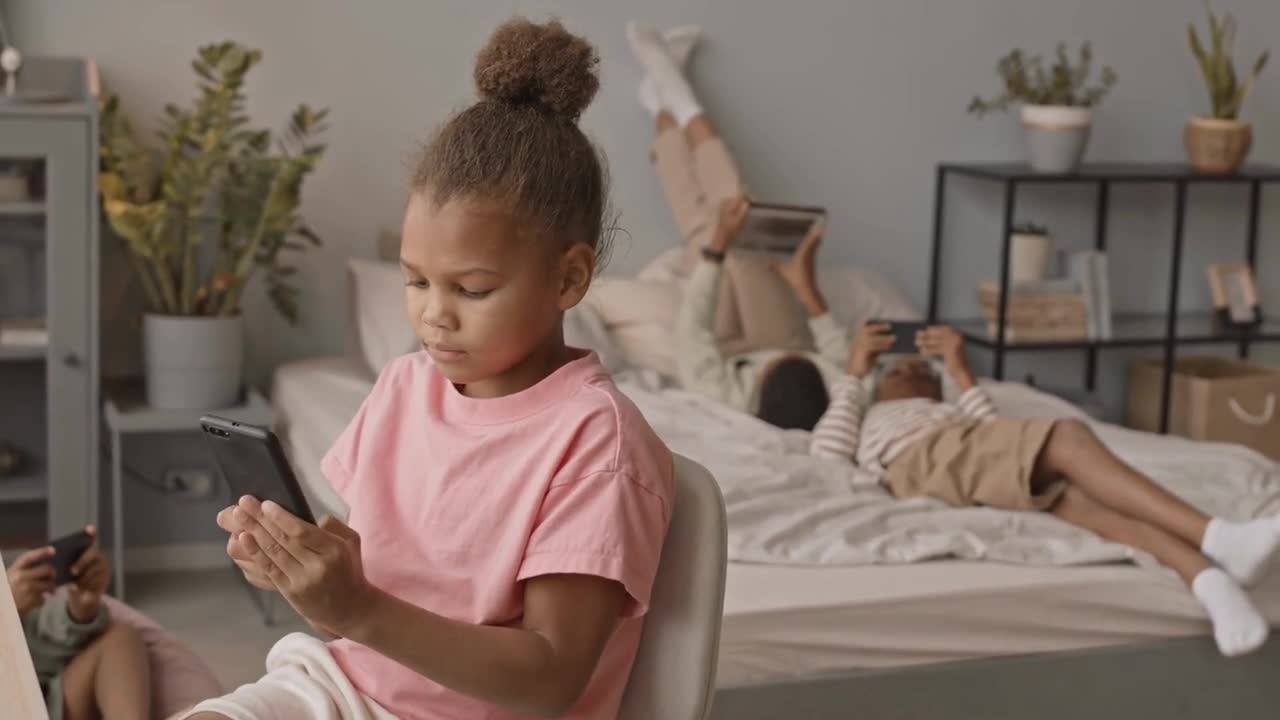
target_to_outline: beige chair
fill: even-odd
[[[651,597],[641,642],[621,706],[618,720],[703,720],[709,716],[714,692],[727,565],[727,522],[723,499],[716,481],[705,468],[679,455],[675,457],[675,505]]]

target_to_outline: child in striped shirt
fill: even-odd
[[[1206,516],[1121,460],[1102,443],[1085,422],[1077,419],[998,418],[993,403],[970,372],[962,336],[949,326],[933,326],[918,333],[916,340],[920,354],[898,358],[870,389],[866,380],[880,356],[894,344],[887,324],[863,323],[851,344],[846,377],[832,386],[830,406],[813,431],[812,454],[849,461],[879,474],[895,498],[930,496],[954,506],[987,506],[1017,511],[1050,512],[1060,519],[1109,539],[1147,552],[1179,574],[1208,613],[1220,651],[1231,657],[1261,648],[1269,633],[1268,623],[1241,588],[1257,581],[1280,542],[1280,515],[1239,522]],[[942,402],[942,382],[925,358],[937,358],[960,393],[953,404]]]

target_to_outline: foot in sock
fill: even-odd
[[[1218,564],[1238,582],[1246,586],[1254,584],[1261,576],[1272,556],[1280,546],[1280,516],[1272,516],[1245,522],[1234,522],[1216,518],[1210,520],[1202,542],[1202,552]]]
[[[626,32],[634,54],[646,68],[656,90],[656,97],[661,100],[652,106],[669,110],[681,126],[702,112],[701,107],[665,41],[652,25],[632,21],[627,24]],[[647,99],[642,95],[642,103]]]
[[[677,67],[683,71],[692,52],[700,38],[701,28],[696,25],[684,25],[667,30],[662,36],[669,54]],[[641,104],[653,115],[657,115],[664,107],[655,80],[647,71],[638,92]]]
[[[1225,572],[1218,568],[1208,568],[1196,576],[1192,583],[1192,591],[1206,610],[1212,622],[1216,642],[1222,654],[1229,657],[1240,656],[1256,650],[1264,644],[1269,634],[1269,624],[1252,603],[1241,587]]]

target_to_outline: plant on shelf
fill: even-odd
[[[1237,74],[1233,57],[1237,23],[1229,12],[1218,18],[1210,3],[1206,1],[1206,13],[1208,21],[1208,47],[1203,43],[1195,26],[1189,23],[1187,30],[1189,46],[1199,68],[1209,94],[1211,115],[1207,117],[1191,116],[1184,132],[1184,142],[1190,163],[1201,172],[1224,173],[1235,172],[1244,161],[1252,144],[1252,130],[1250,124],[1238,119],[1242,106],[1252,91],[1269,58],[1269,50],[1259,54],[1246,78]]]
[[[1091,109],[1098,105],[1116,83],[1117,75],[1110,66],[1102,67],[1097,82],[1091,81],[1093,54],[1091,44],[1085,41],[1080,48],[1078,58],[1073,62],[1064,43],[1058,43],[1054,61],[1046,68],[1044,58],[1015,49],[998,61],[997,70],[1003,84],[1002,93],[990,99],[974,96],[967,111],[982,117],[990,112],[1005,111],[1014,103],[1021,103],[1021,120],[1026,130],[1029,161],[1033,169],[1044,172],[1069,172],[1077,167],[1087,144],[1091,122]]]
[[[100,113],[100,187],[103,209],[112,229],[122,239],[145,300],[147,314],[144,335],[148,368],[148,392],[153,404],[172,407],[171,401],[152,397],[155,363],[163,364],[165,356],[190,344],[195,327],[207,327],[208,342],[234,342],[235,351],[219,350],[235,368],[235,393],[239,393],[240,312],[244,289],[255,274],[263,273],[271,301],[292,324],[298,320],[298,290],[290,280],[296,269],[286,262],[286,251],[300,251],[321,241],[298,214],[303,182],[323,156],[325,146],[318,142],[327,111],[301,105],[291,114],[287,129],[276,139],[269,130],[251,127],[245,109],[244,78],[261,59],[261,52],[229,41],[200,47],[191,66],[197,76],[198,95],[188,107],[166,104],[155,149],[140,143],[116,96],[107,96]],[[221,398],[232,391],[224,387]]]

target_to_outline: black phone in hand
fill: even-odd
[[[886,324],[890,326],[889,332],[894,336],[894,345],[884,353],[894,355],[901,354],[921,354],[916,342],[916,335],[921,331],[925,330],[929,326],[927,322],[913,321],[873,320],[873,322],[880,324]]]
[[[75,581],[75,577],[72,575],[71,568],[93,544],[94,540],[92,535],[85,531],[81,530],[53,540],[50,544],[54,549],[54,556],[47,562],[55,569],[55,584],[59,586]]]

